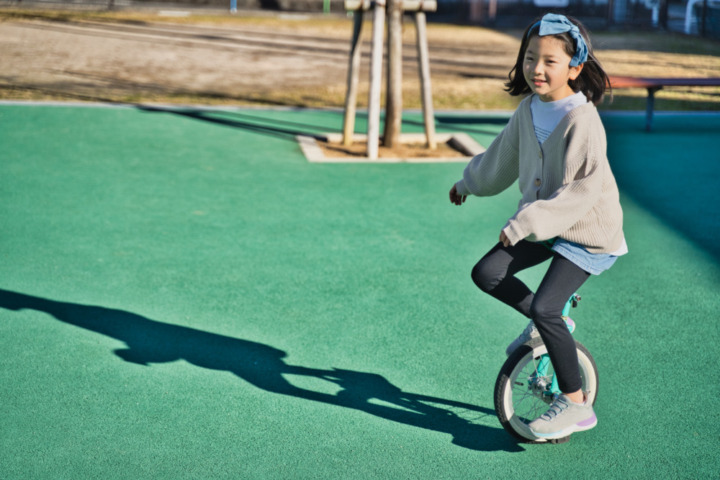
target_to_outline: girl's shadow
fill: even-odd
[[[113,352],[125,361],[145,365],[183,360],[200,367],[231,372],[253,385],[266,391],[358,410],[389,420],[452,435],[454,444],[470,449],[486,451],[523,451],[501,428],[493,428],[475,423],[471,420],[495,414],[493,410],[460,402],[405,392],[377,374],[338,369],[317,369],[286,364],[283,360],[287,354],[283,351],[263,344],[156,321],[126,311],[54,301],[0,289],[0,307],[10,310],[30,309],[46,313],[65,323],[99,333],[124,342],[128,347]],[[286,379],[286,375],[306,376],[336,384],[341,390],[335,395],[294,386]]]

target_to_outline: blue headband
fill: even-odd
[[[546,14],[542,19],[534,24],[528,31],[528,36],[538,25],[539,29],[538,35],[543,36],[561,34],[567,32],[575,42],[575,53],[569,65],[574,67],[586,62],[588,57],[588,47],[578,27],[569,21],[566,16],[555,14]]]

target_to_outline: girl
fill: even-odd
[[[525,30],[515,67],[510,71],[506,89],[511,95],[531,94],[522,101],[505,128],[485,152],[472,159],[460,180],[450,190],[450,202],[462,206],[468,195],[489,196],[499,193],[518,181],[522,196],[518,209],[501,230],[498,244],[479,261],[472,271],[472,279],[480,289],[512,307],[531,320],[527,328],[507,349],[507,354],[530,339],[539,335],[547,347],[562,392],[546,413],[528,425],[533,433],[542,438],[555,439],[595,427],[597,421],[592,405],[585,401],[574,340],[561,317],[562,309],[568,299],[590,276],[608,269],[618,256],[627,252],[622,227],[623,218],[618,189],[607,159],[605,132],[596,108],[609,84],[608,77],[594,56],[585,28],[578,22],[561,15],[548,14]],[[534,295],[515,275],[520,271],[539,264],[552,258],[548,271]]]

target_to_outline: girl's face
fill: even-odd
[[[559,39],[549,36],[540,37],[536,35],[530,38],[525,54],[523,64],[524,77],[531,90],[539,96],[542,101],[549,102],[559,100],[575,93],[569,85],[568,82],[577,78],[582,70],[583,64],[576,67],[569,66],[572,57],[566,53],[563,42]]]

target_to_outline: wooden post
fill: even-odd
[[[395,148],[400,142],[402,114],[402,20],[403,14],[402,0],[388,0],[387,6],[388,24],[388,63],[386,95],[386,108],[384,138],[384,145],[389,148]]]
[[[358,86],[361,55],[361,44],[360,39],[364,12],[361,8],[354,11],[354,22],[349,65],[349,69],[347,79],[347,89],[343,127],[343,146],[352,146],[355,123],[357,100],[357,92]]]
[[[379,123],[381,91],[384,28],[385,24],[385,0],[376,0],[373,12],[372,48],[371,57],[370,84],[368,107],[368,127],[367,152],[369,160],[377,160],[379,147]]]
[[[417,11],[415,15],[418,54],[419,72],[421,87],[422,108],[427,142],[427,147],[432,150],[437,149],[437,143],[435,137],[435,126],[430,73],[426,23],[426,17],[424,11]]]
[[[493,23],[493,25],[496,20],[497,14],[497,0],[491,0],[489,1],[488,10],[488,17],[489,21]]]
[[[469,0],[469,9],[468,13],[469,19],[472,23],[478,24],[483,21],[483,0]]]

